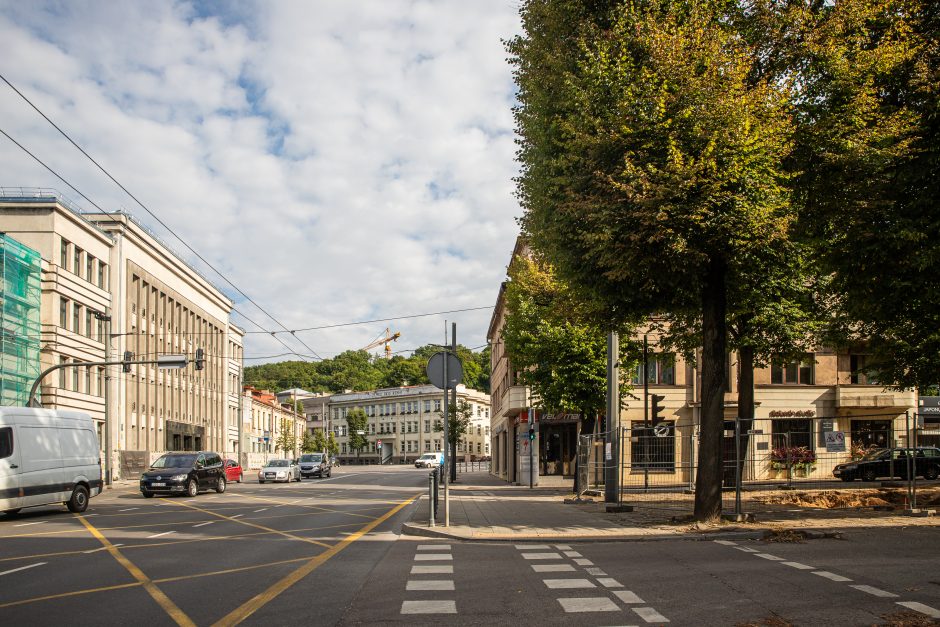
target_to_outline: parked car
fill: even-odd
[[[908,475],[909,457],[913,450],[915,474],[929,480],[937,479],[940,474],[940,448],[934,447],[919,447],[915,449],[905,448],[879,449],[871,452],[858,460],[837,465],[833,471],[834,476],[846,482],[858,479],[865,481],[873,481],[879,478],[889,478],[898,477],[906,479]]]
[[[260,470],[258,475],[259,483],[263,484],[267,481],[276,482],[289,482],[293,480],[301,481],[300,468],[293,460],[285,459],[272,459]]]
[[[302,454],[299,460],[300,471],[301,477],[305,478],[315,476],[322,478],[331,476],[332,466],[328,456],[322,453],[310,453],[306,454]]]
[[[241,483],[243,479],[243,470],[239,463],[232,459],[225,459],[224,464],[225,472],[227,481]]]
[[[99,444],[92,418],[87,414],[79,412],[15,407],[0,407],[0,510],[11,516],[23,508],[64,502],[70,511],[80,513],[87,509],[89,499],[99,494],[102,488]]]
[[[213,451],[200,451],[198,452],[178,452],[166,453],[153,462],[149,470],[143,473],[140,478],[140,491],[145,498],[150,498],[155,494],[184,494],[190,497],[196,496],[199,491],[214,489],[220,494],[226,490],[226,477],[221,456]]]
[[[434,453],[426,453],[415,460],[415,468],[430,468],[443,466],[444,463],[443,452],[436,452]]]

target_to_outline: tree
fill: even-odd
[[[312,439],[312,452],[324,452],[328,450],[329,446],[328,439],[325,437],[323,429],[315,429]]]
[[[579,417],[577,435],[594,432],[597,415],[605,411],[607,386],[607,334],[597,323],[591,321],[592,313],[569,286],[555,277],[548,265],[522,254],[511,261],[506,292],[506,322],[502,334],[510,360],[518,371],[518,381],[530,387],[532,395],[545,411],[577,413]],[[625,342],[621,352],[622,376],[620,389],[621,399],[630,387],[626,375],[633,361],[628,356],[628,348]],[[576,491],[580,490],[576,459]]]
[[[735,3],[670,1],[573,3],[565,0],[531,0],[523,9],[524,34],[510,43],[520,100],[516,112],[522,170],[517,184],[524,211],[522,226],[534,249],[545,256],[561,278],[580,289],[619,322],[666,313],[701,320],[702,409],[694,512],[696,519],[711,519],[721,513],[721,455],[727,339],[728,288],[750,263],[770,264],[785,246],[793,217],[784,162],[790,154],[789,82],[753,79],[754,51],[735,33],[729,13]]]
[[[348,429],[348,442],[351,450],[356,450],[357,460],[362,449],[368,445],[368,441],[365,435],[367,424],[367,414],[361,409],[357,408],[348,412],[346,418]]]
[[[450,462],[450,482],[456,481],[456,448],[459,441],[468,431],[473,414],[472,406],[465,399],[459,399],[456,405],[449,403],[448,408],[449,419],[448,424],[448,441]],[[443,420],[443,410],[439,414],[439,422]]]
[[[333,432],[329,432],[327,439],[326,448],[326,452],[332,457],[338,455],[339,451],[339,446],[334,436]]]
[[[317,449],[314,442],[314,438],[309,432],[305,430],[303,434],[302,439],[300,445],[300,449],[302,453],[308,453],[323,449]]]
[[[294,430],[294,420],[290,418],[282,418],[280,421],[280,433],[276,439],[275,448],[281,450],[282,454],[288,457],[293,457],[297,444],[297,439]]]

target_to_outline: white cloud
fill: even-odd
[[[23,3],[0,0],[0,35],[10,53],[0,63],[0,70],[180,235],[255,300],[291,329],[493,304],[516,233],[512,178],[515,174],[511,77],[502,40],[515,35],[520,25],[513,2],[271,2],[230,5],[175,3]],[[3,127],[108,210],[127,207],[147,224],[153,221],[75,152],[5,86],[1,86],[0,113]],[[0,185],[64,187],[5,140],[0,141]],[[375,324],[299,334],[324,357],[368,343],[385,325]],[[398,349],[443,341],[443,316],[390,322],[402,335]],[[458,340],[471,347],[484,344],[490,311],[445,316],[458,322]],[[245,346],[248,355],[281,353],[283,348],[267,336],[252,335]],[[276,325],[246,302],[237,307],[271,330]],[[230,13],[206,15],[207,8]]]

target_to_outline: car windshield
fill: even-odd
[[[867,454],[860,459],[863,461],[870,461],[880,459],[887,451],[883,449],[872,451]]]
[[[434,459],[437,457],[433,454],[426,454],[422,455],[421,459]]]
[[[279,459],[281,460],[272,460],[268,462],[267,467],[285,467],[289,466],[288,460]]]
[[[190,467],[194,464],[196,457],[195,455],[164,455],[159,458],[152,464],[151,468],[183,468]]]
[[[300,462],[322,462],[322,455],[318,454],[305,454],[300,457]]]

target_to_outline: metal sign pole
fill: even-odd
[[[448,359],[445,357],[443,365],[444,392],[443,407],[443,435],[444,445],[443,458],[444,462],[442,479],[444,488],[444,526],[449,527],[449,499],[448,482],[449,468],[448,464],[449,460],[449,442],[448,438],[449,434],[449,392]],[[444,346],[446,352],[447,344],[447,329],[445,320],[445,337]]]
[[[740,443],[741,428],[740,427],[740,417],[736,415],[735,420],[735,515],[739,520],[741,515],[741,465],[740,460],[741,456]]]

